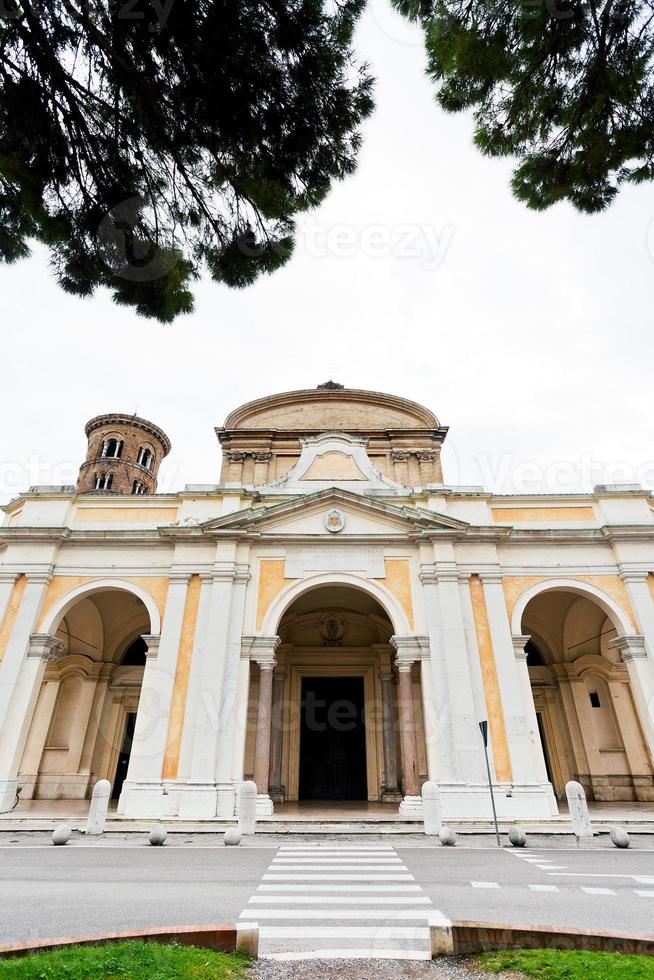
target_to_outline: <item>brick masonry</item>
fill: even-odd
[[[92,493],[101,492],[113,495],[132,495],[135,482],[143,484],[146,494],[156,493],[158,472],[162,460],[170,452],[171,444],[165,433],[156,425],[135,415],[111,414],[94,417],[88,422],[85,429],[88,440],[87,460],[81,466],[77,486],[78,493]],[[120,459],[101,457],[104,441],[111,438],[122,440],[123,446]],[[99,491],[95,490],[96,476],[110,474],[114,477],[110,490]],[[147,468],[137,463],[139,451],[144,446],[153,452],[153,463]]]

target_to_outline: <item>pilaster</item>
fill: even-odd
[[[171,701],[181,637],[190,572],[172,569],[169,575],[169,585],[161,635],[144,637],[147,647],[146,660],[128,771],[119,802],[118,813],[130,816],[143,816],[161,813],[163,802],[162,766],[165,752]]]
[[[58,637],[47,634],[32,634],[29,639],[21,664],[17,664],[17,676],[12,688],[11,697],[0,734],[0,812],[6,812],[14,805],[18,784],[17,775],[39,695],[47,663],[60,657],[63,652],[63,644]],[[35,619],[40,604],[31,603],[30,616],[23,616],[23,622]],[[17,619],[15,632],[19,624]]]
[[[645,637],[641,635],[628,636],[622,635],[610,641],[609,646],[620,651],[621,657],[627,668],[631,690],[648,751],[650,764],[654,766],[654,677],[649,658]]]

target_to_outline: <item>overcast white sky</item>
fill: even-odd
[[[93,415],[111,411],[137,412],[165,428],[174,448],[161,473],[160,490],[177,490],[187,483],[216,483],[219,475],[219,451],[213,430],[237,404],[276,391],[315,386],[331,377],[349,387],[383,390],[424,402],[450,430],[444,456],[446,483],[483,485],[502,492],[587,490],[595,483],[631,480],[654,486],[652,427],[645,400],[652,369],[652,283],[654,276],[653,185],[625,191],[607,213],[589,218],[563,204],[543,214],[529,212],[510,195],[510,163],[485,160],[472,145],[472,121],[464,116],[447,116],[435,104],[433,87],[425,76],[421,36],[389,9],[387,0],[372,0],[357,36],[357,49],[376,74],[376,111],[365,127],[358,172],[303,221],[296,254],[284,269],[245,291],[233,292],[205,280],[196,287],[196,312],[164,328],[113,305],[106,294],[85,300],[68,297],[55,286],[44,250],[14,267],[0,267],[3,340],[1,408],[0,502],[35,483],[73,483],[85,452],[84,422]]]

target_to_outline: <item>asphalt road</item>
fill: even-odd
[[[151,848],[139,837],[103,838],[99,845],[80,838],[59,849],[50,845],[48,835],[1,834],[0,839],[0,942],[83,934],[152,926],[236,921],[258,886],[283,840],[257,839],[238,848],[224,848],[218,837],[175,835],[164,848]],[[536,842],[527,850],[497,849],[487,840],[465,842],[461,837],[457,848],[448,849],[425,839],[410,841],[394,839],[393,847],[435,907],[448,917],[490,921],[573,926],[654,934],[654,840],[641,838],[630,851],[617,851],[605,837],[582,849],[551,839]],[[356,846],[364,841],[348,838],[347,845]],[[391,843],[379,836],[370,839],[377,843]]]

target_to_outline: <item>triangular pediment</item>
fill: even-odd
[[[252,531],[258,534],[274,533],[303,534],[323,534],[330,538],[351,534],[418,533],[422,530],[462,531],[469,527],[467,523],[441,514],[405,505],[391,504],[340,488],[330,488],[279,503],[252,507],[209,521],[202,525],[203,532],[232,530]]]

